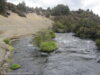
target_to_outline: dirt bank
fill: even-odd
[[[11,16],[8,17],[8,18],[1,16],[0,17],[0,30],[1,34],[0,35],[0,39],[2,39],[8,37],[17,36],[30,34],[34,33],[43,28],[47,28],[52,25],[52,21],[42,16],[39,16],[35,14],[27,14],[27,15],[26,19],[25,17],[21,17],[14,13],[12,13]]]

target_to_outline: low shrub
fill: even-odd
[[[53,24],[53,25],[57,27],[58,28],[64,28],[64,25],[58,21]]]
[[[65,32],[66,32],[66,26],[60,22],[58,21],[54,23],[53,26],[53,30],[56,32],[62,32],[60,33]]]
[[[8,46],[9,51],[12,51],[10,52],[14,51],[15,48],[13,46],[9,45]]]
[[[50,17],[50,13],[47,12],[45,15],[48,19]]]
[[[56,37],[55,33],[53,31],[49,30],[43,30],[45,31],[40,31],[35,34],[33,41],[38,47],[40,46],[41,42],[48,41],[49,41]]]
[[[4,40],[3,40],[5,44],[10,44],[10,39],[6,39]]]
[[[41,35],[37,34],[36,34],[33,40],[33,43],[37,45],[35,46],[38,46],[39,47],[42,41],[43,41]]]
[[[58,46],[57,46],[56,42],[52,41],[47,41],[49,42],[42,42],[40,46],[40,50],[44,52],[51,52],[57,49]]]
[[[100,39],[97,39],[96,42],[96,46],[100,47]]]
[[[17,12],[19,16],[23,17],[27,17],[26,16],[25,14],[21,12]]]
[[[49,34],[51,35],[51,38],[55,38],[56,36],[56,35],[53,31],[49,30]]]
[[[21,68],[21,65],[17,64],[12,64],[10,67],[11,70],[15,70]]]
[[[51,52],[57,49],[57,47],[58,47],[56,43],[56,42],[52,39],[56,37],[55,33],[53,31],[49,30],[42,30],[44,31],[37,32],[34,37],[33,42],[35,45],[36,43],[36,47],[37,45],[40,49],[40,51],[45,52]]]

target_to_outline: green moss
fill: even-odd
[[[8,44],[8,48],[10,51],[14,51],[15,48],[13,46],[9,45]]]
[[[21,68],[21,65],[17,64],[12,64],[10,67],[11,70],[15,70]]]
[[[57,42],[50,41],[48,42],[42,42],[40,46],[41,51],[46,52],[51,52],[57,49],[58,47],[56,43]]]
[[[6,43],[4,44],[10,44],[10,39],[9,39],[2,40]]]
[[[99,48],[100,46],[100,39],[97,39],[96,42],[96,44]]]

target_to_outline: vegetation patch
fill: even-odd
[[[13,52],[15,48],[11,45],[11,40],[7,38],[8,39],[3,40],[6,45],[7,43],[8,49],[8,50],[12,52],[12,50]]]
[[[95,14],[91,11],[88,9],[86,10],[80,9],[76,11],[70,11],[69,7],[67,6],[62,5],[58,5],[51,10],[52,13],[50,14],[54,16],[53,21],[54,21],[53,25],[53,29],[54,31],[59,33],[60,31],[60,33],[67,32],[74,32],[76,36],[77,36],[84,39],[90,39],[88,38],[95,40],[97,39],[100,38],[100,18],[99,16]],[[100,46],[100,42],[98,39],[96,42],[96,44],[99,48]],[[65,9],[66,11],[66,12],[64,11]]]
[[[44,52],[52,52],[58,48],[57,44],[55,44],[57,43],[53,41],[49,41],[47,42],[42,42],[40,46],[40,50]]]
[[[8,44],[8,48],[11,52],[14,51],[15,48],[13,46],[9,45]]]
[[[65,27],[66,29],[65,25],[58,21],[53,24],[53,28],[55,32],[61,32],[59,33],[65,32]]]
[[[8,39],[3,40],[5,44],[11,44],[10,41],[10,39],[6,38]]]
[[[43,30],[45,31],[40,31],[35,34],[33,41],[34,44],[39,47],[41,51],[46,52],[51,52],[57,49],[57,47],[58,47],[56,43],[53,39],[56,37],[55,33],[51,30]]]
[[[49,30],[43,30],[45,31],[40,31],[35,34],[33,41],[37,46],[40,46],[41,43],[45,41],[50,41],[57,36],[55,34],[53,31]]]
[[[100,39],[97,39],[96,41],[96,45],[99,49],[100,47]]]
[[[22,65],[16,64],[12,64],[10,67],[11,70],[16,70],[22,67],[20,66]]]
[[[11,59],[10,57],[5,60],[5,61],[9,63],[10,62],[12,62],[12,57]]]
[[[55,33],[53,31],[49,30],[48,33],[50,34],[51,38],[52,39],[56,37]]]

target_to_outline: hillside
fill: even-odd
[[[51,20],[48,19],[42,16],[37,16],[36,14],[32,14],[32,13],[25,15],[28,17],[24,18],[26,17],[21,17],[14,13],[13,13],[7,18],[8,17],[4,17],[0,15],[0,39],[3,39],[9,37],[21,36],[22,35],[32,34],[36,32],[41,29],[45,28],[49,28],[47,27],[51,26],[52,23]]]

